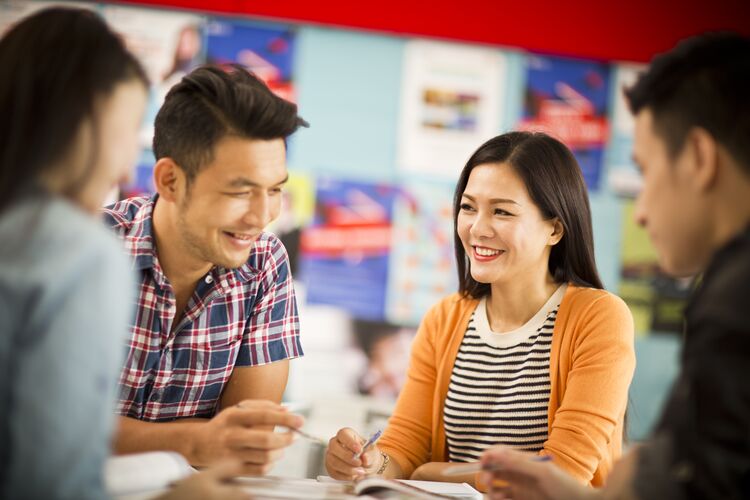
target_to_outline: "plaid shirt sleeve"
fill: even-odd
[[[303,355],[300,339],[298,312],[292,277],[290,272],[288,255],[281,241],[272,234],[267,241],[267,254],[258,278],[259,284],[256,299],[250,312],[235,366],[255,366],[277,361],[299,357]]]

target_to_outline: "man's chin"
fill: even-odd
[[[235,269],[239,268],[246,263],[251,252],[247,252],[247,254],[243,256],[231,256],[225,255],[220,259],[215,260],[214,265],[228,269]]]
[[[702,272],[702,265],[695,258],[691,259],[683,255],[676,255],[668,258],[662,255],[659,260],[659,264],[663,272],[674,278],[687,278],[692,277]]]

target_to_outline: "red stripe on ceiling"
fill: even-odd
[[[682,38],[707,31],[728,30],[750,35],[750,0],[718,0],[710,2],[695,0],[622,0],[615,2],[604,0],[584,0],[573,2],[554,0],[465,0],[461,2],[411,2],[407,0],[381,0],[377,2],[317,2],[309,0],[262,1],[228,0],[128,0],[124,3],[193,10],[204,12],[368,30],[410,36],[421,36],[481,43],[499,46],[524,48],[533,51],[607,60],[648,61],[653,55],[671,48]]]

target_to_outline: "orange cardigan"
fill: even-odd
[[[548,437],[540,454],[551,455],[556,463],[584,484],[600,487],[622,451],[623,427],[629,387],[635,367],[633,319],[629,309],[620,298],[603,290],[578,287],[570,284],[561,302],[555,322],[550,357],[550,376],[551,388],[548,413]],[[472,313],[479,301],[453,294],[432,307],[423,319],[413,344],[407,379],[391,417],[378,446],[398,464],[407,479],[419,465],[429,462],[448,462],[448,453],[443,418],[443,407],[456,356]]]

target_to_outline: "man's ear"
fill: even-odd
[[[558,218],[554,218],[552,222],[553,226],[552,227],[553,230],[548,241],[551,246],[557,245],[564,235],[564,227],[562,223]]]
[[[184,186],[184,171],[176,164],[172,158],[165,157],[158,160],[154,167],[153,177],[155,188],[160,197],[168,201],[173,202],[177,199],[179,192]]]
[[[719,158],[718,144],[715,139],[709,132],[702,128],[698,127],[693,127],[686,136],[684,154],[688,155],[688,159],[690,162],[691,170],[689,173],[695,185],[700,191],[704,191],[708,189],[716,182],[718,174]]]

